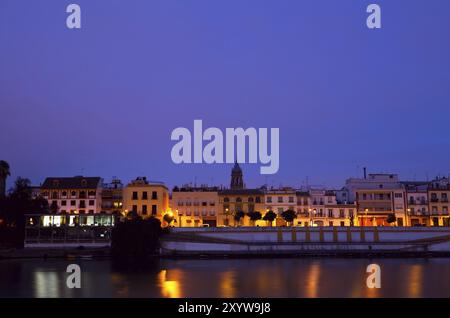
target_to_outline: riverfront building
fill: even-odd
[[[218,225],[219,211],[219,202],[218,187],[210,187],[206,186],[194,187],[187,185],[180,187],[173,187],[170,206],[175,216],[174,223],[175,226],[184,227],[194,227],[205,226],[214,227]]]
[[[356,205],[340,198],[347,196],[342,194],[343,190],[333,190],[311,189],[306,191],[296,191],[297,203],[297,226],[347,226],[356,225],[355,215]]]
[[[102,203],[101,201],[102,212],[109,214],[118,214],[122,213],[123,209],[122,210],[123,204],[123,185],[121,181],[117,178],[113,178],[111,183],[104,183],[102,190],[102,197],[101,195]]]
[[[53,213],[88,214],[95,214],[101,212],[101,203],[102,181],[101,177],[90,177],[76,176],[74,177],[52,177],[46,178],[40,189],[40,195],[47,200],[51,210]]]
[[[405,189],[406,195],[407,215],[408,225],[413,226],[430,226],[431,221],[430,217],[428,201],[428,192],[429,182],[402,182]]]
[[[139,177],[127,184],[127,185],[123,190],[123,212],[126,216],[130,213],[146,218],[153,216],[162,220],[162,217],[169,212],[169,192],[167,187],[161,182],[151,182],[145,177]]]
[[[449,217],[449,208],[450,186],[448,178],[437,178],[431,182],[427,190],[431,223],[432,226],[450,226]]]
[[[42,186],[32,188],[33,197],[41,196],[48,201],[50,213],[54,215],[62,214],[73,215],[86,214],[93,215],[101,213],[108,215],[126,216],[157,217],[166,225],[181,227],[264,226],[287,226],[282,213],[290,209],[297,215],[292,225],[299,227],[324,226],[450,226],[449,204],[450,188],[449,178],[437,178],[431,181],[400,181],[396,174],[364,174],[364,178],[349,178],[341,189],[336,190],[305,187],[301,189],[290,187],[270,188],[265,185],[258,188],[247,188],[244,182],[243,170],[236,162],[231,171],[229,188],[202,185],[198,186],[186,185],[179,187],[174,187],[170,196],[168,189],[162,182],[151,182],[145,177],[139,177],[124,186],[120,180],[114,177],[111,183],[103,183],[101,177],[58,177],[46,178]],[[274,221],[270,222],[262,219],[270,211],[276,215]],[[251,221],[249,216],[254,212],[260,212],[261,220]],[[165,214],[169,214],[170,224],[164,221]]]

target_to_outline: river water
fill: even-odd
[[[151,263],[127,265],[117,264],[109,260],[0,260],[0,297],[169,297],[402,297],[450,297],[450,259],[363,259],[305,258],[303,259],[239,259],[217,260],[159,260]],[[373,262],[381,266],[381,289],[369,289],[366,284],[367,275],[366,267]],[[73,262],[81,267],[81,289],[69,289],[66,285],[67,276],[66,267]]]

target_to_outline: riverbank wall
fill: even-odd
[[[269,227],[242,227],[240,228],[172,228],[170,232],[161,239],[161,255],[168,257],[241,257],[296,256],[371,256],[377,257],[402,256],[420,257],[425,256],[450,256],[450,228],[374,227]]]

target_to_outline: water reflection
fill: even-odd
[[[308,273],[306,277],[306,297],[313,298],[315,298],[319,296],[318,290],[320,277],[320,265],[317,263],[312,263],[308,271]]]
[[[118,265],[106,260],[82,261],[80,265],[82,270],[82,289],[68,289],[65,284],[67,277],[66,266],[74,261],[54,260],[26,260],[0,261],[0,297],[165,297],[169,298],[186,297],[308,297],[312,298],[319,297],[450,297],[450,280],[442,279],[450,275],[450,259],[389,259],[375,260],[353,259],[327,259],[263,259],[219,260],[157,260],[143,264],[135,261],[131,263]],[[366,285],[367,274],[365,269],[369,263],[378,263],[381,267],[381,289],[369,289]]]
[[[408,275],[409,279],[409,297],[413,297],[417,298],[422,296],[423,274],[423,266],[422,266],[415,264],[410,266],[410,271]]]
[[[226,298],[233,298],[237,297],[236,290],[235,281],[236,273],[232,271],[229,270],[219,274],[220,275],[219,282],[219,294]],[[259,280],[261,280],[261,276],[258,276]],[[263,281],[265,281],[264,278]]]
[[[33,282],[36,297],[43,298],[58,298],[61,296],[59,287],[60,281],[56,272],[49,272],[43,271],[38,269],[34,274],[34,284]]]
[[[167,270],[162,270],[158,275],[159,284],[161,287],[161,293],[163,297],[170,298],[178,298],[182,297],[179,279],[180,279],[179,275],[179,271],[175,270],[171,271],[172,280],[169,280],[167,276]]]

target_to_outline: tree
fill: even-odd
[[[31,190],[31,184],[30,180],[26,178],[18,177],[15,182],[13,187],[10,191],[9,195],[11,199],[21,201],[26,201],[31,200],[32,195]]]
[[[387,224],[388,223],[392,223],[396,222],[396,218],[394,213],[391,213],[391,215],[390,213],[386,219]]]
[[[254,225],[256,221],[261,219],[262,217],[261,213],[257,211],[252,211],[254,212],[249,212],[248,215],[253,224]]]
[[[240,224],[241,219],[245,216],[245,213],[242,211],[237,211],[234,215],[235,226],[236,224]]]
[[[6,192],[6,180],[9,175],[10,177],[10,168],[9,164],[5,161],[4,160],[0,160],[0,199],[5,198]]]
[[[129,219],[131,220],[134,219],[138,219],[139,217],[138,213],[136,211],[132,210],[128,212],[126,216],[128,220]]]
[[[0,239],[1,241],[16,247],[23,247],[25,227],[25,215],[30,214],[37,214],[48,213],[48,201],[40,197],[32,200],[30,182],[28,179],[18,177],[7,197],[0,201],[0,216],[9,229],[9,233]]]
[[[144,220],[140,218],[128,219],[123,222],[118,222],[112,231],[111,250],[113,257],[118,257],[119,260],[127,259],[131,257],[132,262],[134,258],[145,258],[157,254],[159,247],[159,239],[162,233],[161,226],[161,222],[153,216]]]
[[[51,213],[56,214],[59,212],[59,207],[56,201],[53,201],[51,205],[50,204],[50,209]]]
[[[174,217],[173,213],[169,212],[169,213],[164,214],[163,219],[166,223],[167,221],[167,223],[169,226],[174,219]]]
[[[263,218],[263,220],[270,224],[270,226],[272,226],[272,222],[276,219],[277,215],[271,210],[267,212],[266,213]]]
[[[292,225],[292,223],[296,217],[296,212],[290,209],[287,210],[282,213],[282,215],[283,219],[290,225]]]

